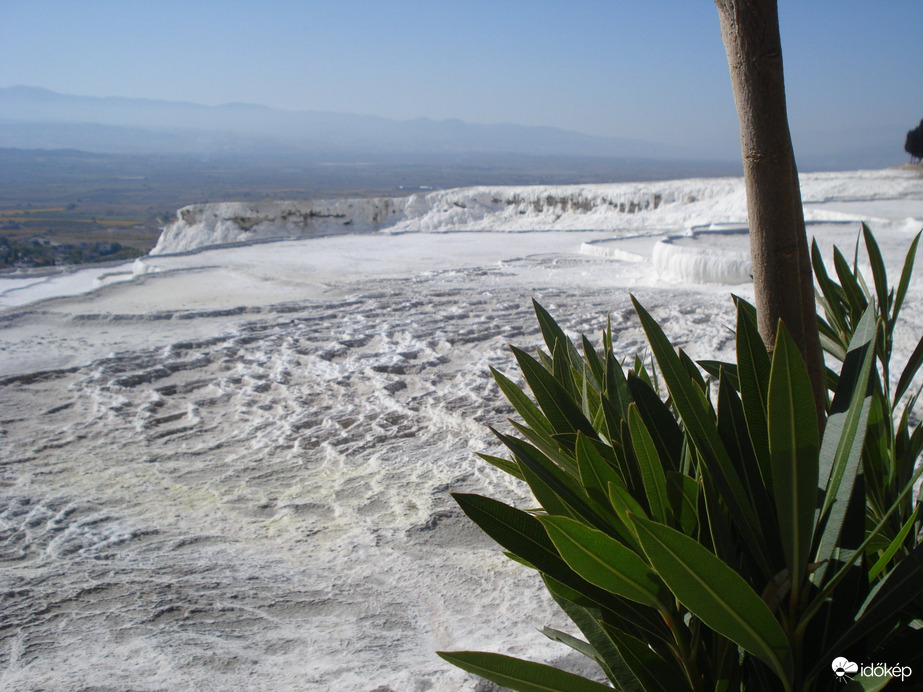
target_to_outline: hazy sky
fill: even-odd
[[[0,86],[29,85],[80,95],[143,97],[204,103],[251,102],[282,108],[351,112],[401,118],[459,118],[471,122],[549,125],[590,133],[710,147],[722,154],[737,152],[737,125],[716,10],[711,0],[302,0],[0,0]],[[860,144],[873,132],[900,137],[923,118],[923,0],[779,0],[790,119],[797,145],[808,147],[831,131],[853,130]]]

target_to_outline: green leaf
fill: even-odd
[[[637,312],[674,404],[684,424],[687,433],[709,468],[738,529],[767,578],[774,573],[767,555],[765,541],[746,491],[718,432],[714,413],[702,390],[689,376],[660,327],[632,296],[632,301]]]
[[[858,282],[857,276],[851,269],[842,254],[838,248],[834,248],[834,267],[840,282],[840,285],[844,292],[850,309],[850,315],[857,319],[864,311],[867,306],[867,301]]]
[[[867,225],[862,221],[861,228],[867,251],[873,276],[874,283],[876,290],[877,301],[883,314],[887,314],[890,309],[888,291],[888,286],[886,269],[881,254],[879,247]]]
[[[689,684],[668,661],[659,656],[647,643],[623,631],[612,628],[607,628],[611,638],[623,659],[628,665],[635,676],[640,682],[644,690],[651,692],[673,692],[689,688]]]
[[[666,489],[673,516],[678,527],[687,535],[692,536],[698,524],[698,500],[699,486],[696,479],[676,471],[668,471],[666,475]]]
[[[597,526],[604,527],[605,523],[588,503],[589,498],[585,493],[578,480],[564,472],[536,448],[521,440],[493,431],[496,436],[512,451],[526,481],[536,498],[548,513],[581,516]]]
[[[780,564],[784,561],[778,535],[778,526],[770,489],[766,487],[754,450],[741,400],[737,393],[729,383],[725,370],[721,368],[718,391],[718,423],[719,431],[732,458],[736,468],[744,483],[750,499],[760,521],[763,534],[766,539],[766,548],[773,564]]]
[[[555,601],[585,636],[594,653],[594,657],[610,681],[619,689],[629,692],[644,692],[642,687],[619,652],[609,634],[602,624],[600,611],[585,608],[563,597],[555,591],[559,584],[552,583],[546,578],[545,583]]]
[[[917,546],[873,588],[856,617],[853,625],[844,632],[831,649],[841,650],[848,646],[866,633],[887,622],[897,623],[900,611],[912,600],[919,597],[923,580],[923,542]]]
[[[562,342],[558,341],[552,351],[553,361],[553,374],[555,379],[568,393],[570,399],[575,401],[578,397],[578,393],[579,389],[575,380],[572,366],[567,354],[566,348]]]
[[[612,596],[605,591],[587,582],[576,574],[561,558],[540,522],[532,515],[493,499],[477,495],[453,493],[453,497],[467,516],[495,541],[531,566],[565,585],[598,604],[608,607],[613,600]]]
[[[825,484],[819,489],[823,497],[823,504],[817,520],[817,527],[822,527],[815,560],[821,562],[832,559],[841,543],[841,535],[859,467],[871,408],[871,397],[868,393],[868,384],[875,353],[874,339],[876,335],[874,310],[871,306],[862,317],[851,342],[827,420],[819,456],[819,477]],[[821,583],[827,571],[829,561],[812,576],[814,583]]]
[[[623,484],[614,482],[609,482],[609,492],[610,502],[620,519],[636,538],[636,533],[633,522],[630,517],[631,514],[648,517],[646,511],[631,494]]]
[[[577,462],[581,483],[589,496],[601,502],[606,502],[608,498],[608,485],[610,481],[623,482],[616,469],[614,460],[610,461],[605,454],[604,450],[608,450],[609,454],[614,456],[613,450],[597,441],[578,433],[577,440],[575,447]]]
[[[892,322],[896,321],[903,303],[908,287],[914,264],[918,244],[923,230],[914,237],[906,256],[901,276],[896,294],[892,313],[890,318]]]
[[[490,371],[502,392],[526,423],[532,429],[549,437],[554,433],[554,429],[544,414],[519,387],[503,374],[491,367]]]
[[[884,569],[901,547],[914,524],[919,513],[920,506],[918,503],[914,510],[905,522],[898,533],[885,550],[879,559],[870,570],[868,577],[870,582],[874,582],[877,577]]]
[[[728,382],[733,386],[735,390],[739,391],[740,385],[738,374],[738,367],[735,363],[713,360],[699,360],[695,362],[715,380],[719,379],[722,369],[724,370]]]
[[[790,680],[793,669],[791,648],[784,631],[766,604],[742,577],[693,539],[669,527],[634,516],[639,541],[655,570],[682,604],[708,626],[766,662],[783,681]]]
[[[632,401],[632,395],[629,390],[625,374],[620,363],[616,359],[611,350],[606,351],[606,387],[605,391],[615,414],[623,419],[626,415],[627,407]]]
[[[580,431],[591,436],[596,436],[595,430],[566,391],[540,363],[523,351],[511,346],[512,351],[535,398],[556,433],[573,433]]]
[[[849,551],[850,555],[841,564],[834,575],[827,580],[823,587],[814,597],[810,605],[804,612],[803,619],[808,620],[823,606],[841,580],[849,574],[852,567],[865,553],[869,546],[881,539],[882,531],[892,516],[911,494],[916,483],[923,475],[923,467],[919,467],[896,496],[890,506],[882,512],[877,524],[871,529],[866,529],[866,535],[862,543]],[[923,549],[923,542],[916,547]],[[865,475],[860,473],[860,482]],[[878,519],[878,515],[873,518]]]
[[[575,368],[580,368],[581,359],[575,346],[546,309],[533,299],[533,307],[545,342],[550,353],[555,353],[556,343],[560,343],[563,348],[570,365]]]
[[[822,302],[826,316],[836,334],[836,340],[845,353],[846,342],[848,338],[847,321],[848,315],[841,306],[848,306],[845,294],[842,288],[830,279],[815,239],[813,240],[811,250],[814,273],[823,298]]]
[[[769,388],[768,424],[774,495],[783,550],[792,580],[793,603],[797,598],[806,572],[811,544],[818,483],[818,431],[813,394],[807,369],[799,351],[784,325],[780,320],[773,356]]]
[[[565,645],[588,658],[595,660],[595,653],[592,646],[587,642],[562,631],[546,626],[541,629],[542,634],[551,640]]]
[[[584,356],[592,376],[590,383],[596,390],[601,391],[603,387],[603,383],[605,379],[605,367],[596,350],[585,336],[581,337]]]
[[[468,672],[515,691],[521,692],[611,692],[611,688],[607,685],[546,665],[493,653],[468,651],[436,653],[448,662]]]
[[[652,518],[663,523],[670,523],[671,517],[669,501],[667,497],[665,476],[663,466],[653,439],[644,423],[636,405],[632,404],[628,411],[628,420],[633,445]]]
[[[768,488],[772,488],[772,480],[767,417],[769,382],[771,362],[755,322],[747,308],[753,308],[738,298],[737,303],[737,325],[736,342],[741,401],[753,449],[757,459],[764,486]]]
[[[581,523],[568,518],[544,516],[539,518],[553,543],[567,564],[578,574],[589,582],[619,596],[667,612],[663,599],[667,596],[662,582],[644,561],[634,552],[606,534],[588,527]]]
[[[541,451],[544,455],[566,473],[575,478],[577,477],[577,469],[573,457],[562,449],[561,436],[556,434],[546,435],[520,423],[514,420],[509,420],[512,427],[537,449]]]
[[[634,399],[634,404],[646,427],[656,448],[656,453],[663,468],[676,469],[681,453],[683,441],[683,435],[678,423],[668,407],[648,384],[631,372],[627,379],[628,388]],[[628,410],[622,413],[628,420]]]
[[[518,465],[513,461],[503,458],[481,453],[474,453],[480,458],[507,473],[521,480],[525,480]]]
[[[909,387],[913,379],[923,362],[923,338],[921,338],[910,357],[900,377],[894,396],[894,403],[896,406],[897,403]]]
[[[891,619],[911,601],[920,597],[923,583],[923,542],[915,546],[873,589],[857,616],[856,622],[868,631]]]
[[[701,372],[694,362],[683,349],[679,348],[677,350],[677,354],[682,364],[690,378],[705,392],[707,389],[707,384]]]
[[[826,423],[820,458],[820,478],[826,479],[821,520],[836,499],[840,482],[848,465],[848,460],[861,452],[868,415],[867,407],[863,416],[863,400],[871,396],[867,390],[875,351],[876,321],[874,308],[869,306],[856,328],[845,359]],[[857,464],[853,458],[853,468]]]

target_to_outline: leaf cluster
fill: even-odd
[[[603,333],[601,351],[581,336],[579,349],[538,302],[534,305],[547,351],[512,350],[531,396],[506,375],[491,371],[521,419],[512,421],[513,435],[494,431],[511,456],[483,458],[527,483],[540,508],[527,511],[475,494],[454,495],[462,510],[517,561],[539,572],[550,593],[584,637],[546,628],[545,634],[596,661],[610,684],[622,690],[823,690],[837,681],[829,662],[842,655],[852,661],[923,662],[923,553],[919,504],[913,500],[914,464],[923,448],[923,428],[910,419],[918,395],[905,396],[923,360],[923,339],[892,388],[889,368],[893,330],[905,296],[919,236],[913,242],[897,288],[889,288],[880,253],[869,230],[862,229],[874,280],[866,283],[855,259],[851,265],[835,250],[833,279],[814,248],[822,342],[840,368],[827,372],[831,395],[824,432],[819,432],[807,370],[798,349],[781,323],[774,351],[768,355],[758,334],[754,307],[737,297],[736,362],[694,361],[674,346],[651,315],[632,297],[656,364],[647,365],[637,356],[627,365],[614,355],[611,325]],[[602,690],[609,686],[534,662],[481,652],[443,652],[439,655],[457,666],[514,690]],[[850,684],[872,688],[872,682],[855,679]]]

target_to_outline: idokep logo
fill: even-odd
[[[883,677],[905,681],[912,673],[911,666],[891,665],[883,663],[865,664],[861,665],[850,661],[844,657],[837,657],[832,661],[831,666],[837,679],[845,683],[854,675],[858,673],[864,678]]]
[[[849,661],[844,657],[836,657],[832,663],[832,668],[837,678],[845,682],[846,682],[847,677],[858,672],[859,668],[858,664]]]

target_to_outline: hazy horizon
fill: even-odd
[[[705,150],[722,159],[739,156],[738,129],[716,10],[711,2],[612,3],[591,1],[565,6],[550,2],[467,3],[463,5],[419,2],[271,3],[201,1],[190,5],[169,0],[155,5],[97,0],[85,3],[9,0],[0,9],[0,86],[29,85],[67,94],[177,101],[209,105],[246,103],[293,111],[348,113],[389,118],[550,127],[589,135],[630,139]],[[916,32],[923,19],[923,4],[913,0],[896,0],[885,5],[854,2],[783,2],[780,11],[790,121],[797,155],[875,147],[894,140],[899,157],[903,136],[923,116],[923,69]]]

